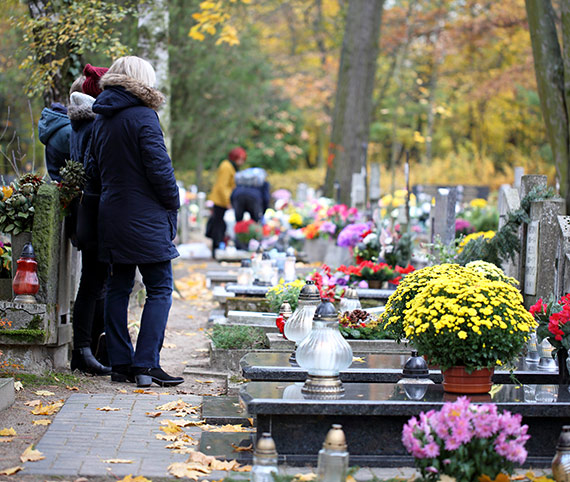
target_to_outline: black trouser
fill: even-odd
[[[82,266],[80,283],[73,310],[73,340],[75,349],[92,346],[92,340],[95,344],[99,336],[104,330],[104,310],[105,288],[108,271],[108,265],[98,261],[97,250],[85,249],[81,251],[82,257]]]
[[[212,245],[212,252],[219,247],[220,243],[224,241],[226,229],[226,224],[224,220],[224,215],[227,209],[216,205],[214,205],[212,214],[208,224],[207,236],[211,238],[213,242]]]
[[[254,196],[242,195],[234,196],[232,200],[232,207],[234,208],[236,221],[242,221],[244,213],[247,212],[250,214],[251,219],[255,222],[259,222],[263,213],[262,212],[262,202],[260,198]]]

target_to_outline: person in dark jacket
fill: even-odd
[[[244,213],[248,212],[252,220],[256,222],[260,221],[270,202],[270,190],[269,183],[265,180],[266,174],[264,170],[260,168],[252,168],[239,172],[235,177],[236,186],[231,195],[231,203],[235,213],[236,222],[242,221]]]
[[[84,226],[92,226],[96,221],[85,208],[86,204],[94,199],[98,202],[98,196],[90,191],[90,182],[87,182],[79,205],[74,213],[77,219],[75,233],[76,244],[82,255],[81,279],[73,308],[73,346],[71,362],[71,370],[77,369],[85,373],[96,375],[109,375],[112,369],[104,365],[94,356],[94,352],[102,360],[106,357],[106,353],[102,353],[102,334],[104,330],[104,310],[105,282],[107,278],[108,265],[98,261],[97,250],[97,230],[80,229]],[[71,121],[70,152],[72,160],[86,166],[89,152],[91,135],[95,114],[92,109],[95,98],[101,91],[97,83],[108,68],[93,67],[87,63],[81,85],[83,92],[71,92],[68,114]]]
[[[70,141],[71,125],[70,120],[67,114],[67,108],[59,103],[52,103],[50,108],[43,108],[38,125],[39,140],[45,145],[45,160],[48,173],[51,179],[58,182],[62,180],[59,172],[60,168],[64,166],[66,161],[70,159]]]
[[[160,366],[160,354],[172,299],[173,282],[171,260],[179,255],[173,243],[177,225],[177,211],[180,205],[179,193],[171,161],[167,153],[156,110],[164,100],[164,96],[154,88],[155,74],[151,65],[141,58],[129,56],[117,59],[99,83],[103,90],[91,108],[97,115],[94,124],[87,174],[100,180],[100,193],[98,228],[100,261],[110,264],[105,305],[105,325],[109,358],[112,368],[112,381],[135,381],[138,387],[150,386],[153,382],[163,386],[172,386],[184,382],[183,378],[169,376]],[[147,296],[142,315],[136,348],[133,352],[127,324],[128,304],[137,266],[141,273]]]

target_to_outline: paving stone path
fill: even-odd
[[[188,403],[195,405],[201,403],[201,397],[170,395],[72,394],[55,418],[36,448],[44,455],[45,459],[25,464],[25,474],[89,476],[114,475],[120,477],[130,474],[151,477],[169,477],[167,468],[172,462],[184,462],[188,456],[184,454],[177,454],[165,447],[169,442],[155,438],[157,434],[161,433],[159,420],[144,415],[148,412],[155,412],[158,405],[181,399]],[[104,463],[110,459],[132,460],[131,464]],[[202,429],[189,427],[184,430],[190,435],[199,435]],[[119,411],[102,411],[96,409],[105,407],[119,408]]]

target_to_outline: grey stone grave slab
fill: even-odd
[[[455,220],[456,214],[455,210],[457,199],[457,188],[453,187],[449,188],[439,188],[436,193],[435,198],[435,205],[430,214],[430,240],[433,244],[438,237],[444,245],[448,245],[452,243],[455,238]]]
[[[261,326],[266,326],[275,328],[275,321],[278,315],[274,313],[253,312],[236,310],[230,310],[227,314],[227,320],[228,324],[239,324]]]
[[[404,385],[384,383],[344,383],[345,392],[340,399],[332,400],[318,400],[306,398],[301,392],[302,383],[270,382],[249,382],[240,392],[240,396],[246,405],[249,413],[257,416],[257,434],[270,431],[276,443],[277,451],[290,466],[316,462],[316,458],[328,430],[333,423],[341,424],[346,435],[351,465],[388,467],[412,465],[413,461],[401,443],[402,428],[411,416],[416,416],[422,411],[439,410],[446,401],[456,400],[458,395],[445,393],[441,384],[427,385],[425,394],[418,400],[410,399]],[[541,467],[550,466],[561,427],[570,418],[570,395],[568,385],[538,385],[533,388],[541,391],[541,399],[534,395],[531,402],[525,400],[533,386],[505,384],[494,385],[488,394],[468,396],[471,401],[477,403],[488,402],[496,404],[498,409],[522,414],[522,422],[528,425],[531,437],[526,445],[529,455],[525,464]]]
[[[251,253],[249,251],[241,250],[223,249],[225,250],[215,249],[215,259],[220,262],[226,261],[227,262],[238,262],[244,259],[248,259],[251,257]]]
[[[353,340],[349,339],[347,340],[355,354],[374,353],[383,353],[410,354],[412,349],[403,344],[399,344],[392,340]],[[280,334],[272,333],[268,333],[267,338],[269,342],[269,348],[273,351],[283,351],[292,352],[294,349],[294,343],[286,339]]]
[[[208,424],[215,424],[219,425],[230,424],[241,424],[246,426],[250,426],[249,417],[245,408],[237,396],[233,397],[229,396],[219,396],[215,397],[206,397],[202,405],[202,419]]]
[[[255,433],[249,432],[234,433],[222,432],[203,432],[199,443],[198,451],[205,454],[228,460],[236,460],[243,465],[250,465],[252,461],[252,451],[237,451],[236,447],[248,448],[253,446],[255,438]],[[226,472],[223,475],[227,477],[231,474]],[[212,477],[210,473],[208,478]]]
[[[379,289],[361,288],[357,288],[356,291],[360,299],[372,299],[381,301],[386,302],[390,296],[394,293],[395,289]]]
[[[208,318],[208,322],[213,323],[222,323],[226,321],[225,311],[222,309],[217,309],[211,311]]]
[[[361,357],[357,357],[349,368],[339,374],[343,382],[365,383],[397,383],[401,378],[403,365],[410,356],[405,354],[369,354]],[[307,376],[307,372],[298,366],[292,365],[289,361],[289,352],[251,353],[244,356],[240,362],[244,378],[254,381],[304,381]],[[529,363],[522,357],[514,368],[512,378],[510,370],[494,370],[493,383],[511,383],[515,381],[525,384],[558,384],[558,372],[549,372],[538,370],[538,363]],[[442,383],[442,376],[440,370],[430,370],[430,378],[436,383]]]
[[[227,284],[225,288],[227,292],[232,293],[236,296],[264,297],[271,286],[244,285],[240,285],[231,283]]]
[[[222,305],[226,303],[227,299],[230,298],[235,297],[235,293],[228,292],[224,287],[220,286],[215,286],[212,291],[213,295],[213,299]]]
[[[206,283],[207,287],[217,286],[224,283],[237,283],[237,269],[234,270],[214,271],[208,271],[206,274]]]
[[[0,378],[0,411],[10,407],[14,403],[15,399],[15,395],[14,382],[13,378]]]

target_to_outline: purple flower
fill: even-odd
[[[358,283],[358,287],[361,288],[367,288],[369,287],[367,282],[366,280],[362,280]]]
[[[337,241],[337,245],[343,247],[354,247],[360,241],[362,233],[363,233],[370,229],[370,225],[367,223],[357,223],[353,224],[350,224],[347,226],[339,233]]]
[[[326,221],[321,224],[320,228],[320,232],[327,233],[333,235],[336,231],[336,225],[330,221]]]

